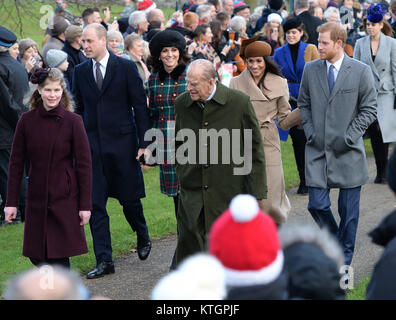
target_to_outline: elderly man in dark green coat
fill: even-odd
[[[233,197],[239,194],[252,194],[257,200],[266,199],[267,191],[264,148],[258,122],[249,97],[242,92],[228,88],[216,81],[216,72],[211,62],[200,59],[192,62],[187,70],[187,91],[179,96],[175,101],[176,119],[175,133],[176,137],[176,171],[180,184],[180,197],[178,215],[178,241],[176,255],[178,264],[188,256],[207,249],[207,237],[213,223],[221,213],[227,209]]]

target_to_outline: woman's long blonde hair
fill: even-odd
[[[55,82],[59,81],[63,91],[61,99],[61,103],[62,103],[65,109],[71,112],[74,112],[74,108],[72,100],[68,93],[66,89],[66,85],[63,74],[59,69],[55,68],[50,68],[47,76],[43,82],[38,84],[39,88],[44,88],[48,82]],[[38,108],[39,104],[42,100],[41,96],[37,88],[32,95],[29,101],[29,105],[30,105],[29,109],[32,110]]]
[[[267,37],[268,39],[268,41],[269,43],[271,39],[268,38],[269,37],[270,33],[271,26],[269,22],[267,22],[259,33],[256,33],[256,35],[259,34],[262,36]],[[282,47],[285,43],[285,40],[283,28],[281,24],[278,27],[279,42]]]

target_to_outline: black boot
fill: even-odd
[[[308,188],[305,184],[305,183],[300,182],[299,189],[298,187],[297,194],[304,195],[308,194]]]

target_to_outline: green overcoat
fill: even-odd
[[[252,105],[249,96],[239,91],[228,88],[217,82],[217,89],[212,99],[203,106],[198,102],[192,100],[188,91],[183,93],[175,100],[176,120],[176,173],[180,183],[180,197],[178,213],[178,235],[177,258],[178,263],[186,257],[200,251],[205,251],[207,247],[207,237],[213,222],[228,208],[232,198],[238,194],[251,194],[257,199],[265,199],[267,195],[265,160],[263,142],[258,122]],[[224,136],[218,139],[211,137],[204,140],[205,133],[215,137],[211,132]],[[215,159],[210,158],[218,155],[217,165]],[[189,156],[188,163],[185,158],[180,155]],[[231,143],[227,144],[227,135]],[[243,168],[243,172],[234,172]]]

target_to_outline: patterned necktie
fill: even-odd
[[[335,83],[334,74],[334,69],[335,69],[334,65],[331,64],[329,68],[328,77],[328,82],[330,94],[332,91]]]
[[[103,81],[103,77],[102,73],[100,69],[100,65],[101,66],[99,62],[96,62],[96,82],[99,89],[100,90],[102,89]]]

